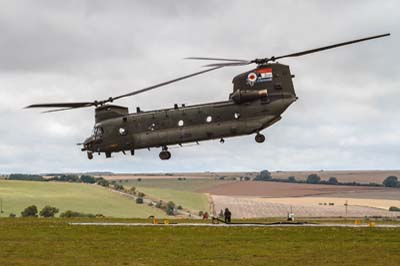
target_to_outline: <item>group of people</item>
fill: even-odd
[[[225,208],[225,211],[221,209],[220,213],[219,214],[219,218],[224,218],[224,222],[227,223],[231,223],[231,218],[232,214],[230,210],[227,208]],[[206,212],[204,213],[202,218],[205,220],[207,220],[209,217],[208,212]]]

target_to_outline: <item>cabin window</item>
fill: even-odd
[[[178,122],[178,126],[181,127],[184,125],[184,121],[183,120],[179,120]]]
[[[240,117],[240,113],[235,112],[234,114],[234,118],[237,119],[241,118]]]
[[[119,133],[121,136],[125,136],[127,134],[127,130],[124,128],[119,128]]]
[[[212,116],[207,116],[206,121],[208,123],[212,122]]]

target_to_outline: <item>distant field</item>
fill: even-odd
[[[169,201],[173,201],[177,205],[181,205],[183,208],[188,209],[195,211],[209,211],[209,206],[207,197],[205,194],[185,191],[180,191],[176,190],[155,188],[147,187],[137,187],[138,190],[153,198],[162,200],[166,202]]]
[[[400,170],[352,170],[324,171],[271,171],[273,178],[286,179],[290,176],[294,176],[298,180],[306,180],[307,176],[311,174],[318,174],[322,180],[327,180],[331,177],[336,177],[341,182],[375,183],[382,183],[385,178],[392,175],[397,176],[400,180]],[[241,176],[255,177],[259,172],[201,172],[199,173],[158,173],[150,174],[121,174],[105,175],[104,177],[108,179],[139,179],[137,178],[146,179],[175,179],[179,178],[196,179],[217,179],[222,176],[229,178],[238,178]]]
[[[140,182],[136,179],[131,179],[126,182],[122,182],[123,186],[124,185],[139,187],[154,188],[158,188],[169,189],[179,191],[199,191],[203,189],[207,189],[220,184],[227,184],[233,181],[218,180],[212,179],[196,179],[178,180],[177,178],[171,179],[164,179],[160,178],[158,179],[142,179]]]
[[[322,228],[280,227],[247,228],[231,227],[141,227],[95,226],[71,226],[63,219],[4,219],[0,220],[0,228],[8,228],[0,233],[0,265],[15,266],[37,265],[48,266],[88,266],[111,265],[116,266],[149,265],[153,266],[176,265],[219,265],[223,266],[248,265],[256,266],[273,265],[306,265],[310,266],[331,265],[347,266],[352,265],[398,265],[400,260],[400,229],[390,228],[350,228],[326,227]]]
[[[99,213],[106,216],[119,217],[139,217],[146,218],[151,215],[159,217],[165,217],[165,213],[155,208],[150,207],[146,205],[138,205],[132,200],[124,197],[116,193],[111,192],[104,188],[93,185],[86,184],[46,182],[22,181],[8,181],[0,180],[0,197],[3,201],[3,209],[5,212],[0,216],[8,216],[10,212],[19,215],[23,209],[30,205],[36,205],[39,210],[46,205],[56,206],[61,211],[71,210],[95,214]]]
[[[394,192],[400,199],[400,189],[396,189],[377,187],[346,186],[325,185],[315,184],[302,184],[290,183],[274,182],[252,181],[235,181],[237,182],[222,183],[209,188],[207,188],[199,191],[216,195],[239,196],[275,197],[302,197],[307,196],[328,195],[339,193],[347,193],[352,195],[359,193],[380,193],[384,198],[385,192],[389,192],[392,197]]]

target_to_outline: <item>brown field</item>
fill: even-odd
[[[370,183],[382,183],[386,177],[391,176],[396,176],[400,178],[400,170],[377,170],[355,171],[350,171],[342,170],[340,171],[300,171],[296,172],[288,171],[282,171],[272,172],[272,176],[275,178],[286,179],[290,176],[295,176],[297,180],[306,180],[307,176],[311,174],[318,174],[322,180],[327,180],[331,177],[336,177],[339,182],[347,182]]]
[[[392,196],[400,199],[400,190],[396,189],[376,187],[343,186],[325,185],[302,184],[274,182],[250,181],[237,181],[235,182],[228,182],[225,184],[221,184],[199,191],[200,192],[209,193],[213,195],[240,196],[265,197],[302,197],[309,196],[332,195],[342,193],[344,197],[345,194],[350,195],[361,193],[364,193],[367,197],[369,193],[374,194],[375,196],[388,193]]]
[[[265,198],[239,197],[212,195],[215,213],[218,214],[220,209],[221,210],[228,208],[230,209],[234,218],[249,218],[272,217],[286,217],[289,212],[293,212],[296,217],[346,217],[346,210],[345,206],[341,204],[337,204],[333,206],[325,205],[320,205],[316,202],[310,202],[302,201],[308,198],[297,198],[287,199],[283,202],[276,201]],[[347,210],[347,217],[356,217],[361,218],[367,216],[396,217],[400,216],[399,212],[390,212],[384,209],[367,206],[353,205],[350,198]],[[320,200],[330,200],[326,198]]]

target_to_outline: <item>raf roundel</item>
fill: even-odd
[[[247,81],[254,82],[255,82],[257,78],[257,77],[256,73],[252,72],[250,74],[249,72],[247,79],[249,80]]]

